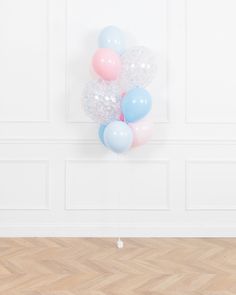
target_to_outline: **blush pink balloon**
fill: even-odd
[[[116,80],[118,77],[120,73],[121,69],[121,63],[119,55],[113,50],[108,48],[99,48],[95,53],[92,60],[92,63],[94,70],[102,79],[110,81],[111,80]]]
[[[130,123],[128,124],[131,129],[132,129],[133,135],[133,142],[132,147],[136,147],[144,144],[151,138],[153,130],[153,122],[152,122],[148,119],[144,119],[133,123]]]

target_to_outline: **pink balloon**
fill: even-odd
[[[124,122],[125,120],[123,113],[121,113],[119,117],[119,120]]]
[[[98,48],[93,57],[92,64],[95,71],[102,79],[107,80],[116,80],[118,77],[120,73],[121,69],[121,63],[119,55],[113,50],[109,48]]]
[[[151,138],[153,129],[153,123],[148,119],[143,119],[136,122],[128,124],[132,130],[133,134],[133,142],[132,147],[136,147],[144,144]]]
[[[123,113],[121,113],[119,117],[119,120],[125,122],[125,118]],[[121,102],[124,96],[125,96],[125,92],[124,91],[121,95]]]

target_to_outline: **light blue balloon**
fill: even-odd
[[[116,153],[122,153],[127,151],[131,147],[133,140],[133,134],[131,128],[125,123],[121,121],[114,121],[110,123],[109,123],[105,129],[104,134],[104,141],[106,146]]]
[[[118,28],[114,26],[106,26],[101,32],[98,39],[98,43],[100,48],[110,48],[117,52],[118,54],[122,54],[124,52],[125,46],[125,40],[123,32]]]
[[[141,119],[147,115],[150,112],[152,104],[152,99],[148,91],[147,92],[144,88],[138,87],[131,89],[123,98],[121,107],[126,121],[129,122],[134,122]]]
[[[104,133],[106,126],[107,125],[100,125],[98,132],[99,138],[103,145],[104,144],[105,146],[104,137]]]

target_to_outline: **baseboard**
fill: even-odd
[[[0,226],[0,237],[119,237],[117,236],[125,237],[236,237],[236,226],[226,226],[222,227],[210,226],[191,226],[187,227],[175,226],[165,226],[161,227],[153,226],[125,226],[121,227],[117,226],[94,226],[90,225],[80,226],[53,226],[50,225],[46,226]]]

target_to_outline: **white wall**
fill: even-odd
[[[235,0],[122,0],[118,1],[110,0],[0,0],[0,236],[23,235],[137,235],[150,236],[167,235],[188,236],[211,235],[236,235],[236,41],[235,37],[236,25],[235,11],[236,4]],[[97,126],[84,115],[80,102],[83,85],[89,78],[88,68],[91,56],[96,47],[96,37],[101,27],[113,23],[127,31],[130,44],[140,44],[153,48],[158,55],[159,75],[150,88],[154,98],[155,136],[149,144],[118,159],[104,148],[97,140]]]

